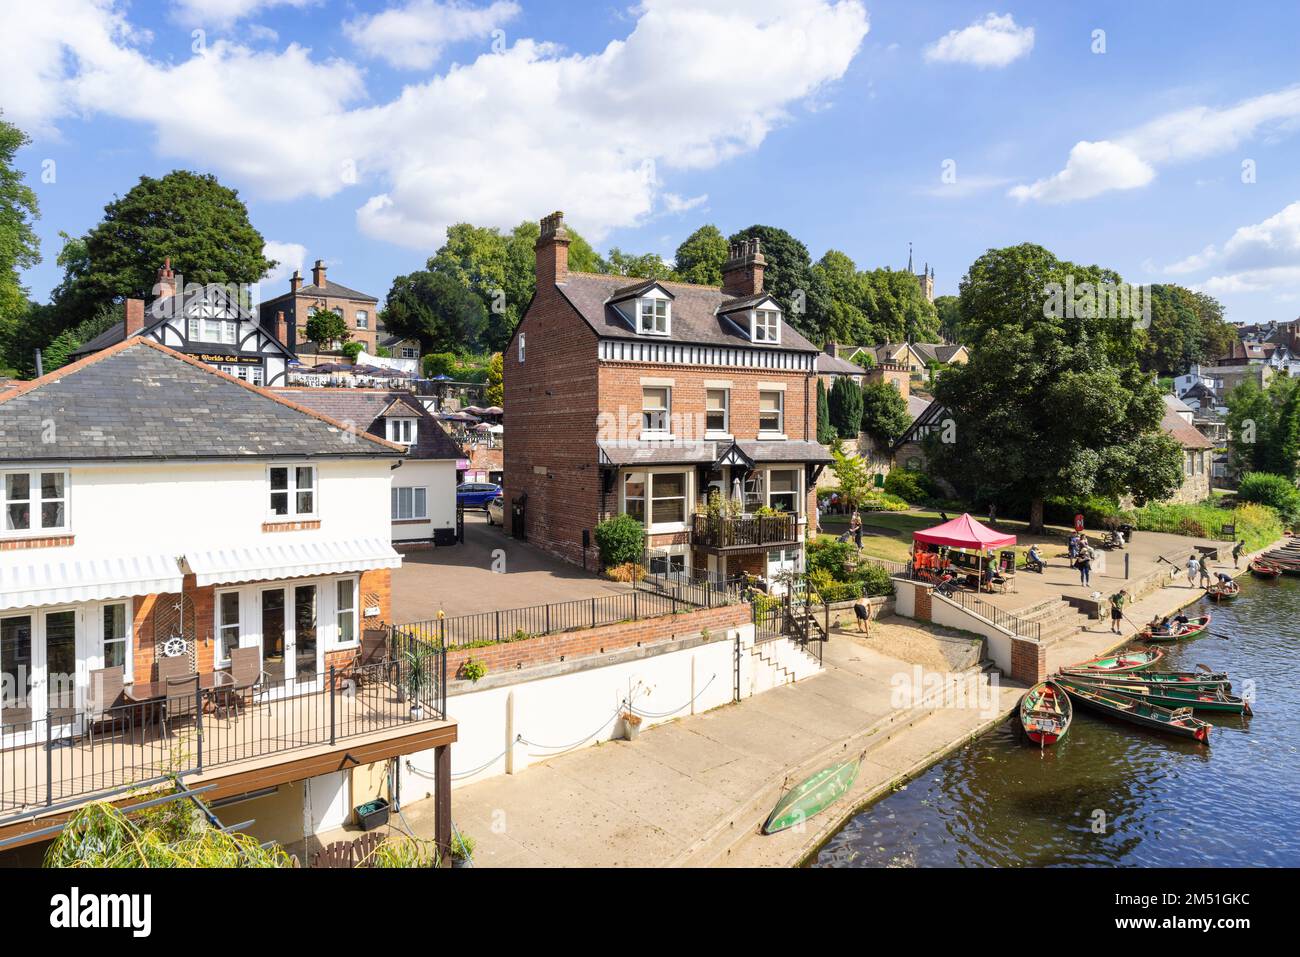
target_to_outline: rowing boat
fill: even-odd
[[[1153,666],[1163,658],[1164,650],[1157,648],[1140,651],[1123,651],[1110,655],[1100,656],[1070,667],[1066,671],[1077,672],[1090,672],[1123,673],[1139,671]]]
[[[1251,715],[1252,711],[1249,702],[1220,688],[1209,690],[1192,689],[1173,686],[1148,685],[1137,682],[1121,682],[1116,678],[1097,676],[1093,678],[1080,678],[1071,679],[1088,687],[1114,692],[1137,698],[1147,703],[1167,708],[1178,708],[1189,707],[1195,710]]]
[[[1043,747],[1052,745],[1065,736],[1072,720],[1072,708],[1068,696],[1051,681],[1044,681],[1031,688],[1023,697],[1020,704],[1020,721],[1029,740]]]
[[[1256,559],[1250,563],[1249,570],[1254,577],[1271,580],[1279,578],[1282,573],[1282,568],[1277,565],[1268,563],[1260,559]]]
[[[861,760],[860,756],[855,759],[831,765],[806,778],[783,796],[774,807],[763,827],[763,833],[769,835],[803,822],[824,809],[845,793],[856,778]]]
[[[1231,683],[1226,673],[1200,672],[1146,672],[1126,674],[1108,674],[1100,675],[1096,672],[1081,671],[1076,669],[1060,672],[1064,677],[1077,677],[1089,680],[1103,679],[1109,684],[1120,686],[1130,685],[1157,688],[1171,687],[1181,689],[1202,691],[1206,690],[1211,691],[1219,689],[1231,691]]]
[[[1148,643],[1184,641],[1199,637],[1207,631],[1211,621],[1211,616],[1207,614],[1197,618],[1192,618],[1182,625],[1174,624],[1169,633],[1161,633],[1153,632],[1150,623],[1137,635],[1138,639]]]
[[[1213,585],[1206,589],[1207,596],[1218,602],[1235,599],[1240,593],[1240,586],[1237,582],[1229,580],[1230,581],[1221,581]]]
[[[1182,707],[1172,710],[1154,705],[1129,695],[1089,685],[1085,682],[1062,681],[1063,686],[1075,703],[1099,713],[1145,727],[1208,744],[1211,724],[1193,716],[1191,707]]]

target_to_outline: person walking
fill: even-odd
[[[870,613],[864,585],[862,593],[860,594],[854,604],[854,610],[858,631],[864,635],[869,636],[869,621]]]
[[[1110,597],[1111,623],[1111,631],[1116,634],[1121,634],[1121,624],[1124,615],[1123,609],[1128,597],[1126,590],[1122,589]]]
[[[1233,547],[1232,552],[1232,556],[1234,564],[1234,569],[1239,568],[1239,561],[1241,556],[1244,551],[1245,545],[1244,540],[1238,540]]]
[[[1196,555],[1192,554],[1187,561],[1186,565],[1189,587],[1196,587],[1201,571],[1201,564],[1198,560]]]
[[[862,521],[860,513],[855,506],[850,521],[849,530],[853,536],[856,548],[861,549],[862,545]]]
[[[1200,583],[1201,587],[1208,588],[1213,584],[1213,580],[1211,574],[1208,564],[1208,557],[1200,560]]]
[[[1070,537],[1068,544],[1068,556],[1072,563],[1074,562],[1078,555],[1079,545],[1079,537],[1077,532]]]

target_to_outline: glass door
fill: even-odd
[[[0,619],[0,734],[6,747],[24,743],[33,734],[32,711],[33,646],[32,615],[17,615]]]
[[[261,593],[262,656],[263,666],[273,690],[295,693],[316,688],[323,665],[318,622],[318,585],[302,584],[291,587],[265,588]]]
[[[38,676],[38,688],[43,694],[52,724],[51,734],[57,735],[70,733],[76,720],[79,702],[76,610],[61,610],[43,613],[43,673]]]
[[[275,588],[262,590],[261,598],[262,668],[273,688],[279,688],[286,680],[285,661],[287,634],[285,588]]]
[[[300,691],[315,685],[322,670],[320,655],[321,650],[318,639],[318,587],[314,584],[294,586],[294,607],[292,641],[293,681]]]

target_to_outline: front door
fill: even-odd
[[[35,673],[33,702],[41,709],[36,712],[38,716],[47,708],[52,723],[51,734],[57,736],[71,732],[79,707],[82,682],[78,680],[77,610],[46,611],[42,615],[42,641],[38,643],[38,665]]]
[[[46,734],[41,723],[48,715],[51,721],[49,732],[52,737],[66,736],[75,729],[77,715],[83,704],[84,677],[80,675],[79,661],[84,660],[84,649],[79,647],[78,613],[74,608],[5,616],[0,621],[0,734],[5,746],[20,744]]]
[[[272,688],[284,688],[290,693],[308,690],[317,686],[323,666],[320,643],[318,639],[318,586],[314,584],[301,584],[290,587],[265,588],[261,593],[262,654],[263,668],[271,682]]]

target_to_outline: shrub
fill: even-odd
[[[475,683],[487,674],[487,667],[482,663],[468,657],[461,665],[458,672],[460,678],[471,681],[471,683]]]
[[[879,597],[892,595],[894,591],[894,585],[889,571],[882,565],[868,561],[863,566],[861,570],[861,582],[865,587],[868,597]]]
[[[360,353],[365,350],[363,344],[359,342],[352,341],[344,344],[341,349],[342,354],[351,361],[355,362]]]
[[[595,529],[595,539],[600,555],[602,567],[606,568],[640,561],[644,553],[644,529],[641,523],[630,515],[623,514],[599,523]]]
[[[1300,490],[1285,476],[1270,473],[1256,472],[1243,474],[1237,492],[1237,501],[1261,504],[1274,508],[1287,521],[1293,521],[1300,516]]]
[[[866,511],[906,511],[909,507],[909,503],[899,496],[884,492],[869,492],[860,504],[860,509]]]
[[[890,471],[884,481],[884,491],[909,503],[921,502],[935,495],[934,484],[928,476],[917,470],[895,468]]]
[[[1283,525],[1278,513],[1272,507],[1249,503],[1232,510],[1221,508],[1211,503],[1185,504],[1150,503],[1133,512],[1136,528],[1143,530],[1226,540],[1223,529],[1225,524],[1235,524],[1235,538],[1244,541],[1249,552],[1278,540],[1283,534]]]
[[[608,568],[605,572],[606,576],[614,581],[625,583],[632,583],[642,581],[647,573],[644,566],[636,562],[629,562]]]
[[[809,575],[822,570],[834,580],[844,581],[851,577],[851,572],[846,568],[856,560],[856,548],[852,543],[826,539],[816,539],[807,545],[807,570]]]

